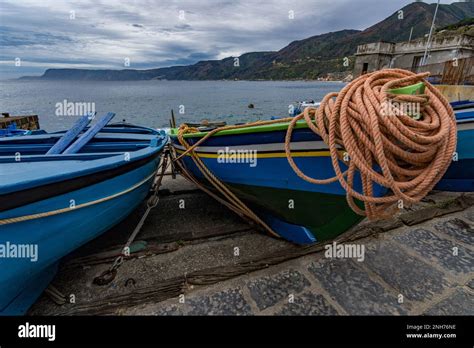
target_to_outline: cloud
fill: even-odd
[[[69,43],[73,41],[68,36],[55,35],[47,33],[39,33],[30,31],[20,30],[13,32],[7,27],[0,26],[0,46],[4,48],[12,46],[12,47],[23,46],[44,45],[48,46],[55,45],[67,42]]]
[[[125,69],[124,62],[128,59],[132,68],[150,68],[188,64],[207,59],[220,59],[230,55],[239,55],[245,52],[279,50],[290,42],[326,32],[344,29],[364,29],[383,19],[410,2],[410,0],[395,0],[387,1],[373,0],[263,0],[259,2],[251,0],[140,0],[119,2],[111,0],[73,0],[65,2],[54,0],[0,0],[0,79],[30,74],[41,74],[47,67],[71,67]],[[15,66],[14,62],[17,57],[22,60],[22,67]]]

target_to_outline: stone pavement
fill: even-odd
[[[332,259],[323,245],[318,249],[296,247],[286,242],[268,237],[258,232],[203,194],[176,181],[167,180],[168,197],[162,198],[159,210],[148,221],[141,236],[147,243],[146,248],[122,266],[114,282],[103,288],[92,284],[92,279],[110,265],[111,259],[102,253],[125,239],[130,230],[122,226],[115,230],[113,241],[110,233],[86,246],[75,255],[66,260],[53,284],[66,294],[75,294],[76,303],[57,306],[44,295],[33,308],[30,314],[208,315],[430,315],[474,315],[474,194],[433,193],[423,202],[389,221],[370,223],[364,222],[350,232],[355,236],[344,243],[330,246],[341,248],[347,246],[345,254],[335,254]],[[185,211],[176,213],[176,206],[184,198],[187,206]],[[139,213],[128,222],[132,226]],[[364,252],[355,256],[354,252],[362,248]]]
[[[474,315],[474,232],[473,207],[464,212],[431,221],[421,227],[413,228],[404,226],[385,234],[357,241],[366,247],[365,261],[349,259],[327,259],[323,253],[310,255],[208,287],[189,291],[180,297],[173,298],[163,302],[130,309],[126,314],[175,315],[246,315],[250,314],[273,315],[347,315],[409,314],[448,315]]]

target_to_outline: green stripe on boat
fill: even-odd
[[[265,132],[280,131],[286,131],[288,128],[289,122],[284,122],[280,123],[277,123],[265,125],[251,126],[242,128],[234,129],[229,129],[221,131],[213,135],[214,136],[232,135],[239,134],[244,134]],[[203,137],[209,132],[207,131],[204,132],[188,133],[183,136],[186,138]],[[294,128],[299,129],[308,128],[308,126],[304,120],[299,120],[296,124]],[[178,129],[173,127],[170,132],[170,136],[177,137]]]

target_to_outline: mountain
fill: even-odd
[[[234,66],[235,59],[231,57],[220,60],[201,61],[193,65],[141,70],[126,69],[122,70],[49,69],[39,78],[44,79],[97,80],[148,80],[153,79],[186,80],[247,79],[314,79],[335,72],[348,72],[352,70],[353,57],[358,45],[382,40],[395,42],[408,40],[413,27],[412,39],[421,37],[429,32],[436,5],[419,2],[414,2],[404,7],[382,21],[362,31],[356,30],[342,30],[318,35],[291,43],[277,52],[253,52],[244,54],[239,57],[239,66]],[[445,27],[467,19],[474,16],[474,1],[453,3],[448,5],[440,5],[436,20],[437,28]],[[349,64],[344,64],[347,56]]]

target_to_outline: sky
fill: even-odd
[[[412,1],[408,0],[130,0],[126,1],[108,0],[0,0],[0,79],[20,77],[26,75],[40,75],[48,68],[125,69],[144,69],[196,63],[201,60],[220,59],[231,56],[238,56],[246,52],[279,50],[291,42],[319,34],[345,29],[364,29],[384,19]],[[441,3],[450,3],[454,1],[444,0]]]

